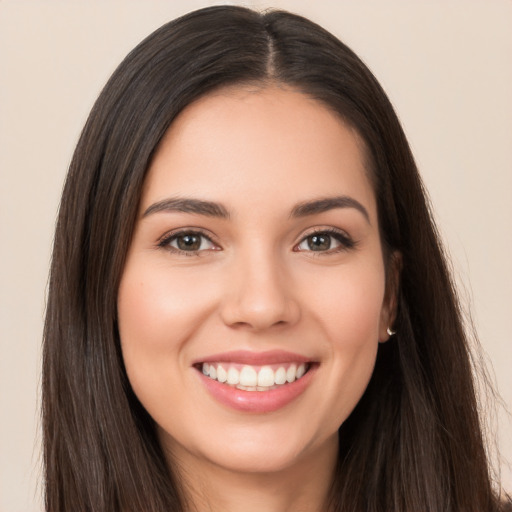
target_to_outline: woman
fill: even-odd
[[[64,190],[55,239],[45,332],[43,403],[47,510],[144,511],[183,510],[271,510],[475,511],[500,509],[492,488],[477,410],[467,343],[456,298],[411,152],[393,109],[378,83],[353,52],[324,30],[302,18],[281,12],[262,14],[238,7],[215,7],[192,13],[162,27],[140,44],[117,69],[95,104],[77,147]]]

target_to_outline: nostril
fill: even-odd
[[[242,297],[237,300],[233,300],[225,303],[221,310],[221,316],[224,323],[232,328],[239,329],[262,330],[272,328],[281,328],[295,324],[300,317],[300,310],[298,304],[292,299],[285,296],[274,294],[265,295],[264,291],[260,289],[260,293],[247,293]]]

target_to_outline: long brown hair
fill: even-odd
[[[218,88],[239,83],[283,83],[320,100],[350,123],[364,139],[376,195],[384,248],[402,253],[402,264],[396,337],[380,346],[373,377],[361,401],[339,431],[339,455],[330,505],[332,511],[412,512],[491,511],[499,509],[492,488],[477,409],[468,346],[456,295],[410,148],[389,100],[369,70],[347,46],[317,25],[301,17],[277,10],[262,14],[240,7],[212,7],[191,13],[161,27],[135,48],[119,66],[96,101],[76,148],[65,185],[56,230],[44,335],[43,418],[46,511],[157,512],[183,510],[178,474],[168,467],[156,437],[154,423],[132,392],[123,364],[116,321],[116,301],[119,281],[133,229],[145,174],[156,147],[176,115],[194,100]]]

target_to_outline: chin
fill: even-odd
[[[218,465],[234,472],[245,473],[274,473],[284,471],[297,463],[303,455],[302,450],[291,446],[286,446],[271,442],[262,446],[232,445],[229,450],[222,453],[215,454]]]
[[[277,429],[269,425],[261,425],[251,429],[226,429],[220,436],[211,431],[208,439],[198,439],[187,446],[174,440],[170,441],[170,451],[178,461],[183,458],[179,455],[183,448],[192,455],[198,465],[202,465],[206,462],[216,468],[235,474],[251,474],[258,473],[263,474],[283,472],[299,467],[320,451],[328,455],[337,452],[337,431],[330,436],[326,435],[324,440],[317,436],[309,436],[299,429]]]

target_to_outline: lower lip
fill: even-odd
[[[295,381],[267,391],[249,391],[241,390],[226,384],[221,383],[198,372],[199,375],[210,394],[219,402],[233,409],[246,412],[261,413],[272,412],[284,407],[302,394],[310,383],[313,377],[317,367],[313,365],[301,378]]]

